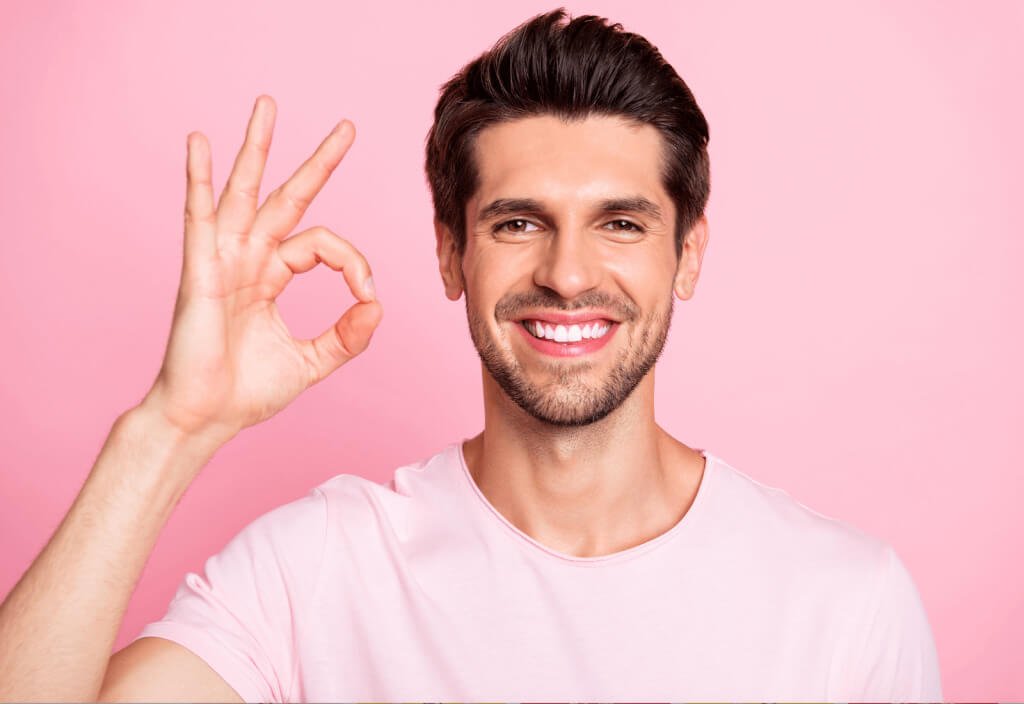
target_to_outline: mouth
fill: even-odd
[[[561,324],[535,319],[525,319],[518,322],[531,334],[538,339],[544,339],[561,343],[573,343],[585,340],[599,339],[610,332],[613,322],[606,319],[596,319],[580,324]]]
[[[619,326],[618,322],[605,319],[597,319],[578,324],[566,325],[531,319],[517,321],[516,325],[530,346],[543,353],[556,357],[578,356],[596,352],[607,344]]]

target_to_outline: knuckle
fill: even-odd
[[[298,203],[288,193],[287,194],[282,186],[272,191],[267,200],[273,201],[276,204],[286,206],[293,209],[298,209]]]
[[[197,188],[204,188],[208,186],[212,187],[212,180],[204,174],[198,172],[191,168],[186,169],[186,183],[194,189]]]
[[[289,207],[296,211],[303,211],[308,208],[311,201],[297,194],[289,192],[286,188],[279,191],[279,198],[283,200]]]
[[[356,351],[349,348],[344,339],[344,336],[339,329],[339,325],[334,327],[335,334],[332,336],[336,343],[338,349],[344,357],[355,357]]]
[[[329,176],[333,171],[323,160],[318,152],[311,157],[310,162],[311,166],[317,170],[320,171],[323,176]]]
[[[248,200],[255,201],[259,198],[256,189],[250,188],[240,187],[234,178],[230,178],[226,190],[230,193],[242,196]]]
[[[321,245],[335,249],[338,245],[344,246],[348,243],[341,237],[330,229],[324,226],[315,226],[312,230],[313,236]]]
[[[316,352],[316,356],[321,359],[346,359],[355,356],[348,348],[344,341],[340,326],[336,324],[332,329],[331,334],[325,335],[321,338],[315,339],[313,343]]]
[[[184,215],[184,221],[186,225],[192,225],[201,223],[207,221],[209,218],[204,217],[191,208],[186,208]]]
[[[256,152],[262,156],[265,157],[269,155],[269,151],[270,145],[269,141],[249,140],[247,147],[249,149]]]

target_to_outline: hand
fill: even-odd
[[[310,386],[318,382],[365,349],[384,312],[373,291],[369,263],[352,244],[323,227],[314,227],[285,239],[355,140],[354,124],[343,119],[304,164],[257,209],[259,190],[277,112],[273,99],[263,94],[257,99],[244,141],[216,208],[212,191],[210,146],[203,133],[189,133],[188,144],[183,268],[168,345],[160,372],[143,402],[156,410],[177,429],[187,434],[217,430],[229,438],[244,428],[270,418]],[[357,300],[329,329],[311,341],[293,339],[274,301],[296,274],[308,271],[320,262],[340,271]]]

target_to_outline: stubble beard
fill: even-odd
[[[501,348],[493,338],[485,321],[477,316],[466,294],[465,300],[470,335],[483,365],[504,393],[526,413],[540,422],[556,427],[580,427],[598,422],[616,410],[630,395],[659,359],[668,336],[675,302],[670,293],[667,311],[660,315],[653,310],[639,326],[639,340],[635,345],[622,347],[606,378],[597,386],[584,382],[582,377],[594,367],[586,355],[578,360],[569,358],[540,363],[538,375],[550,378],[545,384],[537,384],[529,380],[516,356],[510,350]],[[624,330],[616,330],[615,335],[622,335]]]

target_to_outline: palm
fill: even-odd
[[[324,228],[312,228],[285,240],[352,142],[352,126],[343,123],[321,145],[317,152],[257,209],[257,194],[272,130],[274,107],[270,98],[259,99],[244,143],[217,209],[213,209],[209,156],[205,139],[190,138],[184,267],[167,353],[151,396],[172,423],[190,432],[216,425],[233,432],[271,417],[304,390],[364,350],[382,314],[380,304],[362,288],[370,273],[368,263],[352,245]],[[322,261],[341,272],[359,300],[330,329],[311,341],[292,338],[274,302],[295,274],[306,271]]]

